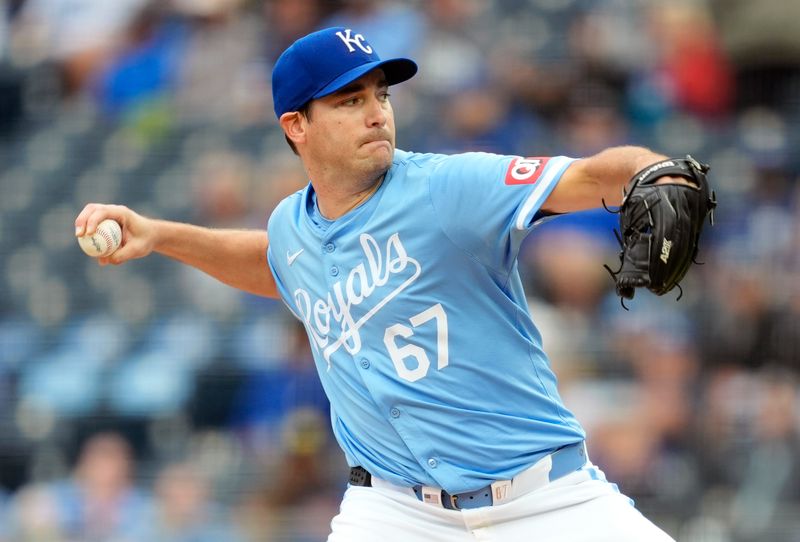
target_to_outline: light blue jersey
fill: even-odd
[[[540,208],[572,160],[566,157],[530,158],[474,153],[449,156],[396,151],[392,165],[379,189],[365,202],[334,222],[320,217],[311,185],[283,200],[269,220],[269,262],[285,304],[306,325],[322,383],[330,399],[333,431],[351,466],[361,465],[373,475],[396,484],[437,486],[453,493],[475,490],[499,479],[509,479],[553,449],[584,439],[584,432],[572,414],[563,406],[539,333],[531,319],[515,260],[522,240],[541,217]]]

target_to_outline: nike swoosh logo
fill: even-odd
[[[294,262],[304,251],[302,248],[297,251],[291,254],[288,250],[287,253],[287,261],[289,266],[291,266]]]

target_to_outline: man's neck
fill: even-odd
[[[326,186],[322,183],[319,185],[312,180],[317,199],[317,203],[319,210],[323,217],[329,220],[334,220],[346,214],[366,201],[375,193],[382,183],[385,173],[378,178],[367,184],[365,188],[352,190],[342,190],[338,187]]]

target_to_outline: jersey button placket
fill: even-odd
[[[399,409],[395,407],[392,407],[390,411],[390,415],[392,418],[396,418],[400,417],[401,413]]]
[[[429,458],[427,461],[428,466],[433,469],[435,469],[438,465],[438,460],[435,458]]]
[[[331,241],[327,241],[321,245],[321,250],[323,257],[331,255],[335,250],[335,244]],[[329,266],[328,271],[330,277],[336,277],[340,274],[340,270],[338,266],[334,264]],[[329,261],[326,263],[331,263],[329,259],[325,258]]]
[[[361,368],[363,369],[367,369],[370,367],[370,363],[368,359],[364,358],[361,358],[360,363]]]

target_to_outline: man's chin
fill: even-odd
[[[384,140],[380,140],[363,144],[361,148],[368,153],[373,153],[388,152],[390,157],[392,156],[394,151],[394,147],[391,142]]]
[[[372,160],[363,162],[361,171],[365,178],[376,179],[383,177],[391,167],[392,163],[391,158],[380,160],[373,158]]]
[[[376,165],[376,167],[383,166],[387,169],[392,163],[394,152],[394,148],[388,141],[381,141],[379,142],[373,142],[362,145],[360,150],[364,160]]]

